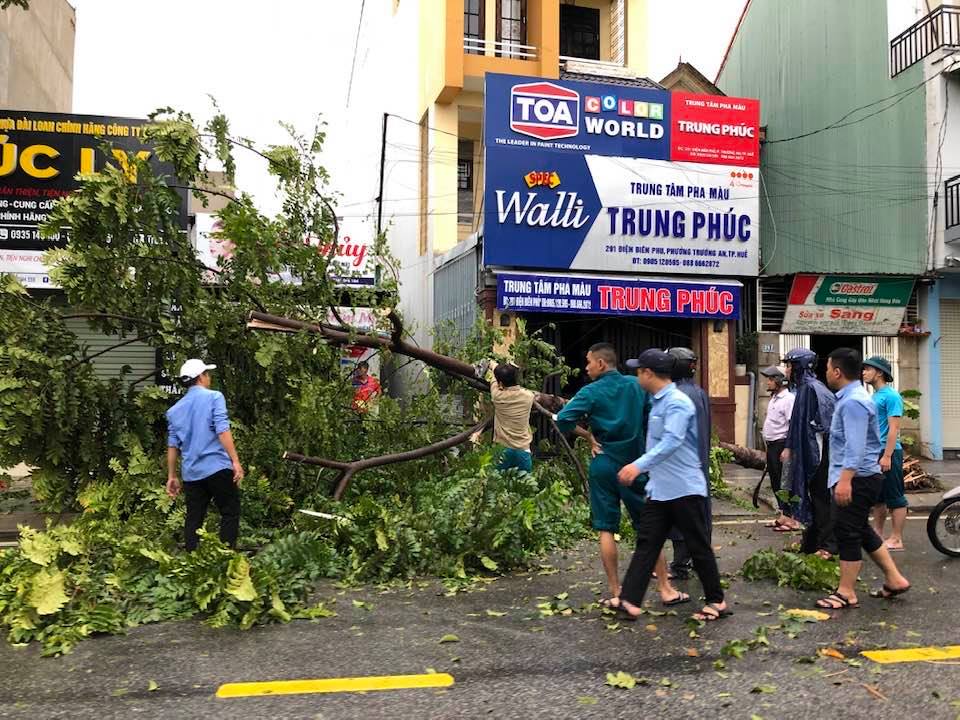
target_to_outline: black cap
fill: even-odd
[[[658,374],[670,374],[674,366],[675,359],[671,355],[661,350],[653,348],[643,351],[638,358],[627,360],[625,364],[627,368],[634,369],[642,369],[647,368]]]

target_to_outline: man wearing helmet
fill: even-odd
[[[705,505],[707,513],[705,521],[709,537],[712,533],[709,475],[709,460],[712,430],[712,425],[709,398],[706,392],[694,382],[696,371],[697,356],[692,349],[684,347],[672,347],[666,351],[675,360],[671,377],[676,384],[677,388],[693,401],[696,412],[696,420],[698,432],[698,455],[704,476],[707,480],[707,497]],[[670,534],[674,549],[673,558],[670,568],[673,576],[680,579],[687,578],[692,568],[692,557],[681,533],[675,529]]]
[[[830,558],[836,551],[831,519],[831,497],[827,485],[829,465],[829,444],[823,440],[829,431],[837,397],[816,377],[817,355],[809,349],[799,348],[787,353],[784,359],[786,374],[795,392],[795,400],[781,461],[791,463],[791,495],[799,497],[799,503],[790,506],[791,515],[806,526],[802,546],[803,553],[816,553]]]
[[[783,473],[783,465],[781,459],[796,397],[789,390],[787,377],[779,367],[771,366],[759,371],[765,380],[770,399],[762,431],[767,450],[766,464],[771,486],[777,501],[780,512],[779,516],[770,527],[779,532],[788,532],[799,528],[798,522],[789,516],[789,504],[781,496],[781,484]]]

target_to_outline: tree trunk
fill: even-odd
[[[763,471],[766,467],[766,458],[765,454],[759,451],[720,441],[719,446],[724,449],[732,453],[734,457],[734,462],[746,468]]]

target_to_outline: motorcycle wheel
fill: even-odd
[[[940,502],[933,510],[928,518],[927,527],[927,534],[932,544],[939,552],[952,557],[960,557],[960,497],[955,497]]]

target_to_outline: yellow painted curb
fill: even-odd
[[[454,677],[446,673],[431,673],[427,674],[331,678],[235,683],[221,684],[215,695],[220,698],[227,698],[292,694],[350,692],[360,692],[423,688],[448,687],[454,684]]]
[[[875,662],[883,664],[960,659],[960,645],[952,646],[913,648],[890,650],[864,651],[862,655]]]

